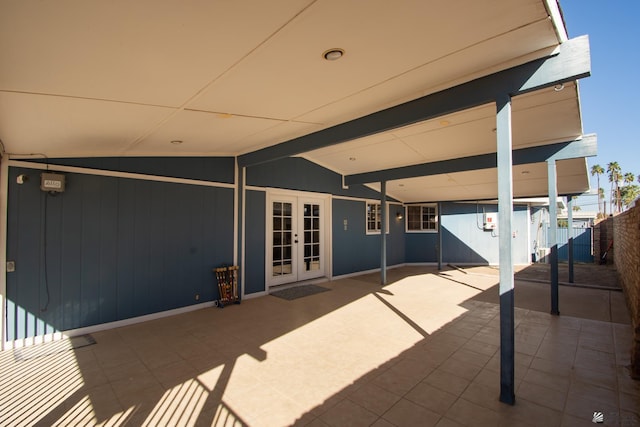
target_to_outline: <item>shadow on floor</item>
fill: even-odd
[[[638,421],[639,386],[625,374],[631,330],[627,324],[613,323],[611,295],[623,295],[609,290],[608,312],[589,289],[561,288],[560,305],[562,316],[550,316],[544,305],[549,293],[543,284],[516,282],[516,405],[512,407],[498,402],[499,376],[499,307],[497,303],[497,277],[476,270],[466,273],[453,269],[442,272],[421,266],[388,270],[389,286],[378,286],[379,275],[366,275],[325,284],[331,291],[292,301],[267,296],[221,310],[212,308],[93,334],[98,344],[37,359],[17,362],[9,350],[0,356],[0,424],[13,425],[295,425],[325,426],[360,425],[576,425],[590,421],[594,410],[604,411],[608,420]],[[588,301],[596,301],[586,314],[602,309],[603,322],[592,317],[568,316],[572,309],[578,313]]]

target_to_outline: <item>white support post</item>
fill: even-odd
[[[558,222],[557,207],[557,182],[556,163],[554,159],[547,160],[548,172],[548,185],[549,207],[550,222],[549,227],[549,240],[548,244],[550,248],[550,256],[549,254],[550,266],[551,314],[555,315],[559,315],[558,269],[557,220]]]
[[[7,261],[7,233],[8,211],[8,199],[9,159],[6,154],[0,158],[0,351],[4,350],[7,336],[6,313],[6,309],[7,273],[6,269]]]
[[[386,185],[386,181],[381,181],[381,224],[380,228],[381,232],[381,237],[380,272],[380,280],[382,286],[386,285],[387,279],[386,275],[387,271],[386,244],[386,233],[387,229],[386,224],[387,220],[386,203],[387,205]]]
[[[514,299],[514,276],[512,238],[513,199],[512,160],[511,102],[509,94],[497,98],[497,158],[498,180],[498,223],[499,245],[499,278],[500,318],[500,401],[511,405],[515,404],[515,342]]]

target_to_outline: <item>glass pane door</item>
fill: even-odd
[[[294,242],[293,235],[293,204],[289,202],[275,201],[272,204],[272,219],[273,223],[272,234],[272,275],[275,277],[289,275],[293,274],[293,246]]]
[[[321,266],[320,259],[320,246],[321,248],[320,237],[321,232],[320,225],[320,204],[304,203],[303,208],[303,231],[304,235],[303,246],[303,271],[307,272],[316,270],[320,270]]]
[[[267,219],[266,242],[266,282],[268,287],[313,279],[325,275],[325,263],[324,234],[327,229],[324,216],[325,200],[321,198],[274,194],[269,196],[267,204],[269,210]]]

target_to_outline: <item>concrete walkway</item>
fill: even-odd
[[[630,318],[622,289],[618,283],[617,273],[612,266],[603,266],[591,264],[576,264],[574,270],[574,283],[568,283],[568,266],[564,264],[559,264],[559,307],[561,315],[603,321],[630,324]],[[546,264],[534,264],[530,266],[518,266],[515,276],[516,282],[515,305],[520,308],[543,312],[550,312],[550,266]],[[452,266],[459,271],[469,275],[486,275],[497,278],[499,273],[498,268],[484,266],[464,267]],[[475,297],[475,299],[499,304],[497,287],[490,289]],[[444,277],[448,274],[443,272]]]
[[[570,294],[560,296],[561,317],[551,316],[543,306],[548,295],[548,286],[538,283],[516,282],[516,405],[509,406],[499,402],[499,306],[495,303],[497,278],[492,272],[448,270],[441,272],[425,267],[407,267],[389,270],[389,286],[379,287],[377,273],[321,284],[331,291],[290,301],[268,296],[219,309],[212,308],[93,334],[98,343],[70,351],[64,342],[43,345],[20,355],[13,351],[0,353],[0,425],[71,425],[370,426],[567,426],[590,425],[595,412],[602,412],[605,425],[640,425],[640,387],[627,373],[631,332],[612,291],[572,288]],[[608,308],[596,316],[581,306],[594,298],[609,302]]]

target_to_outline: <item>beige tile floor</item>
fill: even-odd
[[[562,291],[560,308],[575,314],[557,317],[527,307],[543,306],[548,298],[548,285],[516,282],[516,292],[526,289],[527,300],[516,297],[516,405],[510,406],[499,402],[499,306],[492,300],[497,292],[495,274],[469,274],[453,269],[441,274],[428,267],[406,267],[389,271],[389,285],[380,288],[377,275],[366,275],[322,284],[332,291],[292,301],[266,296],[221,309],[212,308],[93,334],[97,344],[69,351],[64,341],[46,345],[49,352],[55,345],[57,353],[17,361],[11,349],[0,354],[0,425],[122,425],[175,426],[182,425],[253,426],[568,426],[591,425],[594,410],[603,412],[605,425],[640,426],[640,383],[629,378],[627,370],[631,332],[619,292],[574,288]],[[607,306],[610,321],[595,320],[575,306],[596,299]]]

